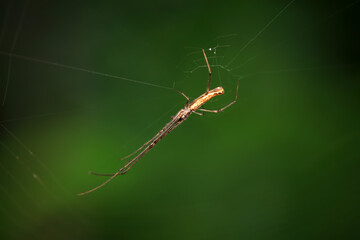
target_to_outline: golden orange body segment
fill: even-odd
[[[195,111],[197,110],[203,105],[215,96],[224,94],[224,90],[222,87],[218,87],[214,89],[213,89],[208,92],[205,93],[191,102],[190,104],[189,102],[189,107],[191,111]]]

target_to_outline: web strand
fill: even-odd
[[[229,67],[242,52],[254,41],[272,24],[292,3],[296,0],[293,0],[290,2],[276,15],[252,38],[240,49],[234,57],[230,60],[226,66],[227,67]]]
[[[309,27],[304,28],[300,30],[298,30],[302,33],[304,33],[319,26],[324,23],[330,19],[334,17],[353,6],[359,3],[360,1],[360,0],[357,0],[343,7],[326,17],[314,24]],[[282,41],[277,45],[269,48],[265,50],[265,51],[251,57],[246,60],[241,64],[235,67],[231,68],[229,68],[229,72],[230,71],[238,70],[242,68],[250,62],[265,54],[265,52],[270,52],[270,51],[275,49],[280,46],[283,46],[287,41],[288,43],[289,39],[285,39]],[[237,57],[237,55],[235,58],[230,61],[231,63]],[[231,64],[229,64],[225,66],[227,67]]]
[[[7,5],[3,19],[3,22],[0,34],[0,46],[1,48],[2,41],[6,31],[7,27],[8,18],[10,10],[11,3],[10,1]]]
[[[9,57],[9,61],[8,68],[7,77],[5,85],[5,89],[4,91],[2,104],[4,107],[6,99],[9,85],[11,74],[12,58],[12,54],[14,51],[19,35],[22,28],[26,11],[28,1],[25,1],[21,14],[21,15],[16,31],[11,47]]]
[[[150,83],[132,79],[114,75],[100,72],[73,66],[63,64],[49,61],[35,58],[31,57],[23,56],[18,54],[8,53],[1,51],[0,50],[0,55],[11,55],[11,56],[16,58],[45,64],[54,66],[73,70],[77,71],[84,72],[96,75],[110,78],[123,80],[126,81],[144,85],[160,88],[164,89],[173,90],[173,88],[155,84]]]

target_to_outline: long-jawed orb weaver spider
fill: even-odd
[[[208,83],[206,92],[197,98],[192,101],[182,92],[176,90],[186,98],[187,102],[184,107],[176,115],[172,117],[172,120],[168,123],[151,139],[141,146],[141,147],[131,154],[121,159],[122,160],[132,156],[141,150],[141,152],[129,161],[121,168],[117,172],[113,174],[102,174],[91,172],[91,174],[99,176],[110,176],[110,178],[100,185],[92,189],[82,193],[77,194],[81,196],[92,192],[102,187],[109,182],[119,175],[123,175],[129,171],[139,160],[141,158],[161,140],[168,134],[189,117],[193,113],[200,115],[204,114],[196,111],[198,111],[218,113],[221,112],[236,102],[237,100],[239,81],[237,81],[237,86],[235,98],[234,100],[225,106],[217,110],[209,110],[201,108],[203,105],[215,96],[224,94],[224,89],[221,87],[217,87],[211,90],[209,89],[211,80],[211,76],[212,72],[204,49],[202,49],[203,54],[205,59],[209,74]]]

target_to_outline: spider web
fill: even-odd
[[[114,191],[133,195],[132,187],[139,186],[139,179],[131,175],[121,179],[120,184],[99,193],[96,198],[84,200],[75,198],[75,194],[104,180],[87,176],[88,169],[114,173],[119,167],[118,159],[134,150],[159,130],[174,112],[183,106],[183,98],[173,91],[173,87],[185,92],[192,99],[203,93],[207,83],[207,71],[201,49],[205,48],[212,70],[212,86],[224,86],[227,94],[221,99],[212,101],[211,108],[221,107],[234,98],[236,81],[240,80],[240,103],[255,102],[254,88],[265,94],[263,99],[275,97],[264,88],[291,90],[291,86],[304,87],[298,78],[328,76],[335,66],[337,73],[355,73],[359,63],[355,57],[347,62],[334,59],[340,52],[327,52],[328,56],[324,58],[324,53],[336,43],[330,41],[323,51],[318,49],[328,28],[342,29],[343,18],[358,11],[358,1],[346,3],[334,2],[332,6],[314,5],[309,16],[294,16],[310,6],[296,1],[281,1],[275,4],[260,3],[267,11],[250,4],[247,10],[257,12],[262,16],[254,17],[244,11],[233,10],[245,16],[236,18],[233,11],[230,19],[217,19],[218,14],[211,14],[209,20],[219,29],[211,30],[208,23],[204,28],[209,34],[198,34],[192,39],[188,24],[181,25],[189,35],[181,37],[180,42],[170,35],[174,31],[159,20],[153,20],[155,34],[148,31],[146,19],[140,19],[138,24],[120,25],[113,23],[117,12],[110,11],[99,23],[95,20],[108,9],[103,6],[88,7],[77,5],[66,15],[69,8],[57,3],[53,6],[31,1],[8,2],[2,8],[0,44],[2,117],[0,121],[1,140],[0,181],[1,198],[0,203],[3,221],[2,232],[5,237],[23,238],[28,234],[33,238],[46,238],[56,236],[61,239],[70,236],[94,238],[106,230],[90,230],[96,216],[88,213],[107,211],[102,205],[110,204]],[[182,159],[180,168],[176,163],[168,161],[154,161],[153,172],[159,168],[186,169],[203,167],[204,163],[196,163]],[[206,126],[209,130],[213,125],[220,126],[226,115],[211,118],[220,123],[202,123],[210,119],[193,118],[197,127]],[[334,149],[350,143],[358,136],[356,132],[344,137],[334,143]],[[185,143],[172,138],[175,148],[165,142],[163,148],[169,147],[169,156]],[[200,147],[186,146],[186,152],[207,151],[208,147],[200,143]],[[190,131],[179,132],[179,140],[188,141]],[[210,169],[224,164],[218,160],[205,164]],[[163,43],[160,31],[166,31],[168,44]],[[150,168],[149,164],[137,170],[141,174],[148,174],[145,168]],[[292,76],[293,85],[286,83],[283,78]],[[255,23],[239,25],[239,21],[247,22],[250,18]],[[158,170],[159,178],[169,176]],[[201,23],[200,17],[193,17],[193,21]],[[228,114],[236,114],[241,110],[235,109]],[[91,36],[102,36],[97,38],[98,44]],[[120,203],[126,206],[126,199]],[[150,155],[160,154],[161,150]],[[201,132],[204,137],[211,136]],[[350,41],[352,48],[356,45]]]

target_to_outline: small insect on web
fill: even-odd
[[[137,150],[131,154],[123,158],[122,160],[130,157],[141,151],[141,152],[129,161],[121,168],[117,172],[113,174],[105,174],[90,172],[90,174],[101,176],[110,176],[110,178],[103,183],[96,187],[88,191],[78,194],[79,196],[87,194],[92,192],[102,187],[109,182],[119,175],[123,175],[129,171],[141,158],[161,140],[168,134],[189,117],[193,113],[200,115],[204,114],[196,111],[210,112],[217,113],[221,112],[235,103],[237,100],[239,81],[237,81],[237,86],[235,98],[232,102],[221,108],[216,110],[210,110],[201,108],[203,105],[215,96],[224,94],[224,90],[223,87],[217,87],[211,90],[210,89],[210,85],[212,72],[204,49],[202,49],[209,75],[208,76],[208,81],[207,88],[206,92],[197,98],[192,101],[182,92],[177,90],[175,90],[185,97],[187,101],[183,109],[182,109],[173,117],[171,121],[164,126],[156,135],[144,144]]]

